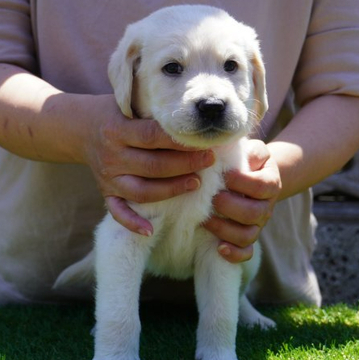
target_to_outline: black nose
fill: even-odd
[[[215,98],[209,98],[201,100],[196,104],[200,117],[209,120],[217,120],[221,118],[226,108],[226,104],[223,100]]]

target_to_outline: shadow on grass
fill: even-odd
[[[93,355],[93,342],[90,332],[93,325],[93,310],[91,306],[87,304],[85,305],[61,306],[45,305],[23,306],[17,305],[0,308],[0,360],[64,360],[91,359]]]
[[[0,360],[91,360],[93,355],[93,340],[90,332],[94,324],[92,305],[76,305],[72,306],[8,306],[0,309]],[[299,347],[307,347],[320,349],[323,345],[340,346],[354,339],[359,339],[359,322],[355,315],[358,309],[353,307],[331,308],[327,310],[309,309],[303,306],[294,308],[261,308],[262,312],[276,321],[278,325],[277,329],[264,332],[258,328],[250,329],[239,327],[237,341],[237,351],[240,359],[263,360],[268,358],[269,350],[276,355],[284,346],[289,345],[294,348]],[[141,360],[188,360],[194,358],[195,344],[195,334],[197,323],[197,312],[195,306],[176,305],[164,303],[143,303],[141,307],[142,332],[141,339]]]

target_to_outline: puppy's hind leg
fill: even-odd
[[[231,264],[223,259],[217,252],[217,240],[203,244],[199,250],[197,255],[195,269],[195,287],[199,313],[199,321],[197,333],[197,339],[196,360],[237,360],[235,347],[236,340],[239,300],[239,291],[241,279],[241,267],[237,265]]]
[[[139,360],[139,339],[141,326],[139,316],[139,294],[142,277],[149,253],[148,245],[137,235],[130,232],[118,224],[110,224],[106,219],[98,228],[96,236],[96,273],[97,277],[96,308],[95,355],[93,360]]]
[[[250,302],[244,294],[240,300],[240,306],[239,323],[246,326],[250,328],[258,325],[263,330],[267,330],[276,327],[276,323],[269,318],[263,315],[257,310],[254,307]]]
[[[245,294],[248,287],[256,275],[258,271],[260,264],[260,255],[261,251],[260,246],[258,240],[254,245],[254,254],[251,260],[246,262],[242,263],[243,275],[242,292],[241,290],[242,295],[240,299],[239,319],[239,323],[248,327],[252,327],[256,325],[260,326],[264,330],[276,327],[276,325],[274,321],[263,315],[257,310],[254,307],[250,302]]]

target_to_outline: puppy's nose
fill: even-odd
[[[200,115],[202,118],[211,119],[217,119],[221,117],[224,112],[226,108],[226,104],[223,100],[215,98],[208,98],[206,99],[200,100],[196,105]]]

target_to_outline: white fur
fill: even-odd
[[[14,285],[4,280],[2,276],[0,276],[0,306],[9,304],[14,303],[30,303],[31,301],[25,297],[18,291]]]
[[[186,145],[202,148],[212,148],[216,156],[216,162],[212,167],[198,173],[202,180],[200,189],[168,200],[150,204],[129,204],[135,211],[152,222],[155,233],[149,238],[132,233],[118,223],[108,214],[97,228],[95,245],[97,286],[96,309],[95,360],[138,360],[140,325],[138,310],[139,293],[143,274],[147,271],[155,275],[184,279],[194,276],[196,295],[199,313],[196,358],[203,360],[237,360],[235,348],[236,331],[241,303],[245,312],[241,317],[249,324],[260,323],[263,327],[274,326],[273,322],[259,314],[250,304],[243,294],[248,283],[256,273],[260,262],[258,244],[252,260],[239,264],[230,264],[217,253],[219,239],[199,225],[212,214],[212,197],[225,187],[223,172],[235,167],[247,172],[245,147],[247,141],[245,137],[267,109],[264,74],[264,70],[254,30],[236,21],[223,11],[209,6],[177,6],[163,9],[136,23],[129,26],[110,62],[109,75],[119,105],[124,114],[132,118],[133,109],[141,117],[154,117],[174,140]],[[221,99],[227,103],[223,129],[207,137],[199,126],[196,105],[200,99]],[[183,66],[184,72],[177,76],[169,76],[162,71],[163,66],[174,60]],[[231,73],[223,71],[223,63],[229,59],[238,62],[238,71]]]

